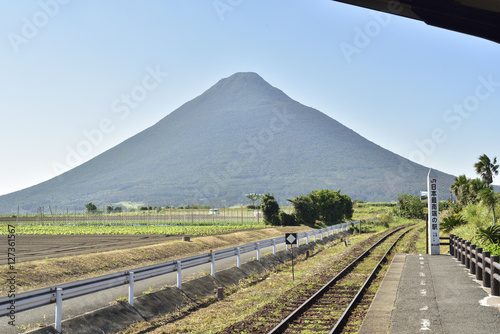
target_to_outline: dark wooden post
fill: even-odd
[[[471,257],[470,250],[470,245],[471,245],[470,241],[466,241],[465,244],[465,265],[467,269],[470,269],[470,264],[471,260],[470,255]]]
[[[492,252],[486,251],[484,252],[483,253],[483,287],[487,288],[491,287],[491,276],[487,269],[491,269],[491,261],[490,257]]]
[[[492,271],[491,280],[491,295],[496,296],[500,296],[500,282],[495,279],[495,274],[500,275],[500,271],[496,266],[495,264],[499,265],[500,258],[498,255],[495,255],[491,256],[491,273]]]
[[[465,265],[466,261],[466,241],[467,240],[461,239],[461,264],[464,265]]]
[[[462,238],[460,238],[460,260],[461,264],[465,264],[465,242],[466,240]]]
[[[482,281],[483,277],[482,267],[481,262],[482,264],[482,253],[483,249],[480,247],[479,246],[476,250],[476,280]]]
[[[454,256],[454,240],[455,236],[452,234],[450,234],[450,239],[449,252],[451,256]]]
[[[476,275],[476,255],[477,253],[476,246],[477,245],[473,244],[471,246],[471,259],[470,274],[472,275]]]
[[[456,243],[456,257],[458,261],[461,261],[461,238],[457,238]]]

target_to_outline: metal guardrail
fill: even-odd
[[[177,287],[181,290],[182,278],[182,270],[211,262],[211,275],[215,276],[215,262],[230,257],[237,256],[237,267],[241,266],[240,254],[257,251],[256,261],[260,261],[260,249],[273,246],[273,254],[276,254],[276,246],[285,243],[285,237],[279,237],[231,248],[152,265],[131,270],[63,284],[52,287],[40,289],[11,296],[0,298],[0,317],[9,316],[16,313],[56,303],[55,329],[61,332],[62,310],[62,301],[98,292],[104,290],[128,284],[129,288],[128,302],[133,306],[134,282],[170,273],[177,272]],[[304,238],[307,245],[311,236],[316,241],[318,234],[323,240],[324,233],[328,236],[347,230],[349,226],[360,222],[355,221],[306,232],[298,233],[297,247]]]
[[[469,269],[471,275],[475,275],[477,280],[482,282],[483,286],[487,288],[491,288],[491,295],[496,296],[500,296],[500,257],[497,255],[491,255],[491,252],[485,251],[480,247],[477,247],[469,241],[463,239],[451,234],[450,237],[450,255],[454,256],[459,261]]]

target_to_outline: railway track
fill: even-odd
[[[350,332],[348,320],[373,280],[392,249],[404,234],[410,231],[411,227],[402,227],[387,232],[369,247],[365,246],[358,249],[353,249],[352,253],[341,263],[335,264],[344,268],[329,276],[323,275],[314,282],[300,284],[292,291],[282,298],[280,307],[262,312],[254,319],[252,324],[247,323],[235,324],[223,332],[232,333],[239,330],[245,330],[252,333],[306,333],[310,332],[319,333],[335,333]],[[365,309],[370,305],[364,305]]]

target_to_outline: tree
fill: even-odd
[[[95,205],[91,202],[86,204],[85,205],[87,213],[91,214],[92,213],[96,213],[97,211],[97,206]]]
[[[477,178],[469,180],[468,189],[468,204],[472,204],[478,202],[480,199],[480,193],[486,186],[485,182],[480,179]]]
[[[424,204],[420,200],[420,196],[414,196],[410,194],[398,194],[398,203],[400,208],[401,216],[406,218],[410,218],[423,219],[424,217]]]
[[[485,182],[479,179],[468,179],[465,175],[461,175],[455,178],[453,183],[450,188],[452,192],[457,198],[457,202],[460,207],[463,207],[475,203],[479,200],[478,197],[480,191],[485,188]]]
[[[493,214],[493,225],[497,225],[496,224],[495,205],[498,203],[499,199],[497,195],[494,191],[492,186],[490,186],[483,188],[479,193],[479,199],[480,197],[482,203],[486,205]]]
[[[309,195],[318,209],[318,213],[319,219],[323,221],[327,224],[332,224],[337,223],[343,220],[351,219],[353,212],[353,204],[349,196],[340,194],[340,190],[336,191],[326,189],[321,190],[315,190]]]
[[[479,161],[474,164],[475,169],[476,173],[480,175],[482,179],[488,187],[491,183],[492,184],[494,176],[498,175],[498,171],[499,165],[495,163],[498,163],[495,156],[492,162],[489,157],[485,153],[478,158]]]
[[[457,199],[457,203],[462,203],[463,197],[464,197],[464,193],[468,191],[467,190],[469,180],[465,175],[461,175],[459,176],[454,178],[454,182],[451,186],[450,188],[454,196],[455,195]]]
[[[293,204],[295,212],[295,217],[296,221],[300,224],[304,224],[308,226],[314,226],[318,217],[318,209],[316,205],[310,196],[304,196],[302,195],[288,200]]]
[[[261,205],[263,217],[265,224],[276,226],[280,226],[280,221],[279,217],[280,209],[279,205],[272,194],[268,193],[263,195],[261,199]]]
[[[114,210],[113,206],[110,205],[106,207],[107,214],[108,213],[113,213],[114,211]]]
[[[260,199],[263,195],[262,194],[250,193],[251,194],[247,194],[246,197],[250,199],[251,201],[252,199],[252,205],[254,209],[255,207],[255,202]]]

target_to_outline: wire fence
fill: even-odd
[[[37,214],[16,215],[8,217],[0,217],[0,221],[9,222],[16,222],[21,225],[62,226],[97,226],[101,225],[108,226],[127,226],[162,225],[174,226],[181,225],[199,226],[210,225],[247,225],[262,224],[263,220],[262,211],[255,209],[249,209],[245,207],[238,208],[204,209],[180,208],[173,208],[157,210],[153,209],[149,210],[140,210],[132,212],[128,212],[106,213],[105,210],[92,213],[72,211],[68,209],[57,212],[57,208],[53,209],[48,213],[41,209]],[[290,214],[291,208],[282,208],[282,210]]]

